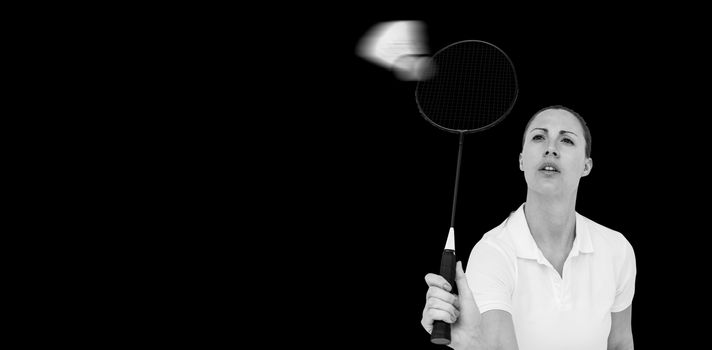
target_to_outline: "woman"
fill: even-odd
[[[434,319],[451,323],[452,348],[457,349],[517,349],[521,350],[542,349],[550,350],[563,349],[633,349],[631,318],[636,270],[633,248],[623,235],[596,223],[575,212],[578,186],[581,177],[587,176],[592,168],[590,132],[584,120],[576,113],[562,106],[552,106],[537,112],[530,120],[525,130],[519,164],[528,186],[526,201],[500,225],[484,235],[471,252],[466,274],[458,261],[457,268],[458,297],[448,292],[452,289],[440,275],[428,274],[425,278],[429,287],[421,324],[430,333]]]

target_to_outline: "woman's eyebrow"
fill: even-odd
[[[565,130],[562,130],[558,133],[560,134],[564,134],[569,133],[574,135],[578,137],[578,135],[573,132]],[[548,129],[544,128],[533,128],[530,132],[530,133],[536,130],[541,130],[545,132],[546,133],[548,133]]]

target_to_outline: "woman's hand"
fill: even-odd
[[[431,334],[433,327],[433,322],[437,319],[451,324],[451,342],[449,346],[454,349],[477,349],[481,342],[480,329],[481,315],[467,282],[466,276],[462,268],[462,264],[458,260],[456,268],[456,280],[459,296],[449,293],[453,289],[442,276],[430,273],[424,277],[429,287],[426,296],[426,301],[421,322],[426,331]]]

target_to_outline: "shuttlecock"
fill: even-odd
[[[425,33],[425,24],[420,21],[391,21],[377,24],[370,29],[358,43],[356,51],[357,55],[375,64],[393,71],[400,80],[415,80],[426,79],[433,74],[432,60],[428,57],[427,39]]]

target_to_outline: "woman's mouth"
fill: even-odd
[[[548,175],[552,175],[560,173],[560,172],[554,163],[544,163],[539,169],[539,171],[543,172],[543,173]]]

